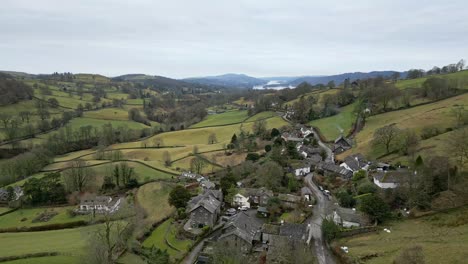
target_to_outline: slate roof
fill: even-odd
[[[344,168],[333,163],[327,162],[322,162],[317,166],[323,170],[329,172],[338,174],[343,177],[348,178],[352,177],[353,173],[345,168]]]
[[[307,158],[309,161],[311,165],[317,165],[323,160],[321,155],[317,154],[312,154],[314,155],[311,155]]]
[[[307,235],[308,235],[307,231],[307,227],[305,224],[285,223],[280,226],[280,230],[279,234],[280,236],[284,236],[290,239],[295,240],[303,240],[307,239]]]
[[[220,236],[220,239],[233,235],[237,236],[242,239],[248,243],[252,245],[254,240],[260,240],[261,230],[262,224],[260,220],[255,217],[250,217],[247,213],[243,212],[239,212],[238,214],[230,218],[228,222],[223,229],[228,229],[233,228],[233,230]]]
[[[351,142],[342,135],[340,136],[336,139],[335,139],[334,143],[337,144],[344,146],[348,146],[350,147],[352,146]]]
[[[400,183],[405,181],[409,178],[409,174],[412,173],[406,169],[400,168],[396,170],[378,171],[372,176],[380,182],[389,183]]]
[[[361,213],[356,211],[349,208],[338,207],[336,210],[337,213],[341,218],[344,221],[362,224],[365,222],[365,218],[364,217]]]
[[[189,212],[191,212],[196,209],[200,207],[202,207],[209,211],[211,213],[213,213],[221,206],[222,194],[221,190],[206,190],[203,194],[193,197],[189,202]]]
[[[355,171],[359,170],[367,165],[368,162],[362,154],[358,153],[359,154],[355,154],[347,156],[344,160],[344,163],[350,167],[353,171]],[[357,161],[356,159],[357,157]]]
[[[112,200],[113,199],[109,196],[97,196],[89,195],[81,198],[80,206],[81,205],[89,205],[91,206],[96,205],[100,205],[107,206],[111,204]]]
[[[301,195],[303,195],[312,194],[311,190],[307,187],[302,187],[301,190]]]
[[[274,196],[273,192],[272,191],[262,187],[263,188],[243,188],[239,189],[239,193],[247,197],[250,196],[261,196],[266,195],[270,197]]]
[[[307,239],[308,235],[307,230],[307,226],[304,224],[286,223],[284,223],[280,225],[270,224],[264,224],[262,227],[262,232],[266,234],[276,235],[285,237],[289,239],[296,240],[303,240]]]

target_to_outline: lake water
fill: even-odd
[[[269,81],[267,84],[263,85],[259,85],[253,86],[253,89],[257,90],[270,89],[279,90],[287,88],[295,88],[295,86],[289,85],[286,84],[286,83],[279,81]]]

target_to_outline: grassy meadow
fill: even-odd
[[[229,111],[219,114],[208,115],[204,120],[191,126],[191,128],[198,128],[203,127],[216,126],[232,124],[240,123],[245,120],[248,116],[247,115],[247,111],[245,110],[235,110],[233,111]]]
[[[363,130],[358,133],[355,138],[356,146],[343,154],[346,155],[353,153],[362,153],[373,158],[375,158],[385,153],[383,149],[373,149],[371,143],[374,131],[377,129],[387,125],[394,124],[401,129],[413,129],[419,136],[424,127],[436,127],[443,132],[448,128],[452,128],[455,124],[455,120],[451,115],[451,107],[458,105],[468,105],[468,93],[433,103],[398,111],[389,112],[369,117]]]
[[[342,130],[345,136],[352,128],[353,124],[357,117],[353,114],[353,110],[355,105],[354,103],[344,107],[340,109],[340,113],[336,115],[324,118],[311,121],[309,125],[319,128],[321,134],[325,137],[327,141],[332,141],[336,139],[336,138],[340,136]]]
[[[365,263],[374,264],[381,264],[392,263],[395,258],[407,247],[418,245],[422,247],[425,258],[427,264],[450,263],[465,263],[468,258],[468,251],[465,250],[468,243],[468,207],[460,209],[425,217],[397,222],[392,222],[387,225],[382,226],[390,229],[392,233],[381,232],[364,234],[338,240],[336,244],[349,247],[349,256],[360,263],[365,259]]]
[[[144,210],[146,214],[145,223],[151,225],[169,216],[175,212],[175,208],[169,205],[168,201],[169,193],[171,189],[171,185],[165,183],[157,182],[153,182],[144,185],[139,188],[136,197],[137,202],[140,207]]]

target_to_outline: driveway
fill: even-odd
[[[325,160],[327,162],[334,162],[334,154],[332,150],[324,143],[323,143],[318,135],[318,134],[315,128],[314,127],[310,128],[312,129],[314,137],[317,141],[320,147],[326,151],[327,156]]]
[[[321,228],[322,222],[326,215],[329,214],[332,206],[332,201],[329,201],[318,188],[312,180],[313,173],[309,173],[304,179],[306,186],[312,191],[316,198],[317,202],[313,209],[313,213],[312,217],[307,220],[310,225],[310,229],[309,233],[308,244],[313,238],[316,254],[317,260],[319,264],[332,264],[337,262],[334,257],[323,238]]]

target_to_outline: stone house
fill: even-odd
[[[342,178],[346,180],[348,180],[352,178],[353,174],[353,172],[345,168],[329,162],[322,162],[317,165],[317,171],[321,173],[326,176],[329,176],[334,175]]]
[[[108,196],[85,195],[81,199],[79,207],[76,212],[83,213],[113,213],[119,210],[121,205],[121,198],[119,197],[115,198]]]
[[[332,149],[332,151],[336,154],[342,153],[343,152],[351,148],[352,146],[351,142],[348,138],[347,140],[342,134],[341,136],[337,138],[334,142]]]
[[[354,154],[346,157],[342,163],[341,162],[340,166],[345,168],[355,173],[360,170],[365,170],[367,171],[369,167],[369,163],[362,154],[358,153],[359,154]]]
[[[272,198],[274,195],[272,191],[262,187],[263,188],[241,188],[238,193],[243,195],[244,197],[248,197],[249,199],[250,206],[266,206],[270,198]]]
[[[204,190],[206,191],[202,194],[192,198],[188,204],[188,212],[190,216],[188,222],[189,220],[189,225],[193,228],[201,228],[205,226],[214,226],[218,219],[221,211],[222,199],[222,194],[221,190]]]
[[[239,212],[238,214],[230,218],[222,230],[222,234],[218,237],[218,242],[227,247],[235,247],[239,249],[245,253],[251,252],[254,247],[261,244],[261,233],[262,221],[255,216],[251,216],[245,212]]]
[[[408,171],[409,170],[402,168],[400,168],[396,170],[387,170],[383,171],[383,170],[378,171],[373,174],[373,180],[374,184],[383,189],[392,189],[396,188],[400,185],[405,183],[408,182],[412,172]]]
[[[292,209],[297,208],[303,201],[301,197],[299,196],[294,195],[290,194],[278,194],[278,198],[281,202],[284,207]]]
[[[336,224],[345,227],[345,228],[358,227],[366,226],[368,222],[365,216],[353,209],[339,207],[334,210],[332,215],[331,218],[335,223]]]

